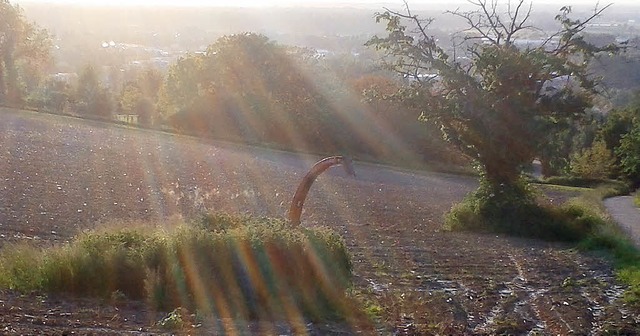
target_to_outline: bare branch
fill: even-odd
[[[549,37],[549,39],[561,37],[561,43],[551,52],[554,54],[560,54],[568,51],[568,49],[573,45],[572,40],[587,28],[588,24],[598,17],[613,4],[611,3],[599,9],[597,4],[592,15],[583,21],[575,20],[575,21],[568,18],[568,14],[570,13],[570,7],[563,7],[563,13],[557,16],[563,24],[563,29]]]
[[[529,19],[532,12],[532,4],[529,4],[528,8],[525,12],[525,0],[518,0],[517,5],[512,6],[511,2],[508,3],[506,13],[501,15],[497,0],[469,0],[470,4],[474,5],[478,9],[470,11],[461,11],[457,9],[453,11],[447,11],[445,12],[466,20],[468,27],[464,32],[472,32],[477,36],[467,36],[463,40],[482,39],[494,45],[507,44],[511,44],[516,34],[522,30],[531,29],[537,29],[533,26],[525,24]]]

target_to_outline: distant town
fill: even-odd
[[[56,78],[72,81],[83,66],[90,63],[99,68],[105,82],[114,90],[118,90],[136,69],[154,68],[164,72],[178,58],[189,53],[201,53],[218,38],[224,35],[249,31],[263,34],[281,44],[309,48],[315,51],[318,57],[328,57],[349,55],[356,58],[371,58],[376,56],[364,44],[372,36],[383,32],[384,27],[375,23],[373,12],[380,11],[385,4],[379,6],[358,4],[337,8],[177,8],[152,7],[98,8],[83,6],[26,3],[23,7],[28,18],[36,22],[53,34],[55,47],[55,65],[51,71]],[[612,41],[635,48],[640,42],[640,9],[630,10],[623,6],[612,6],[604,15],[589,26],[586,33],[599,36],[603,43]],[[423,6],[418,6],[417,14],[423,17],[434,17],[433,32],[444,42],[461,29],[462,23],[444,15],[441,9],[425,10]],[[558,27],[553,19],[555,15],[548,7],[534,12],[532,23],[543,30],[520,39],[516,42],[524,47],[543,43],[548,37],[544,33]],[[591,8],[586,6],[581,8],[586,16]]]

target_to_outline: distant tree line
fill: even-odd
[[[417,165],[427,162],[466,163],[470,161],[455,146],[454,136],[443,140],[440,124],[418,120],[426,105],[410,106],[397,92],[410,93],[416,81],[386,69],[382,69],[371,59],[348,54],[321,57],[313,50],[279,44],[260,34],[248,33],[224,36],[210,45],[204,53],[187,54],[179,59],[165,72],[149,68],[125,74],[126,80],[116,86],[105,82],[101,64],[85,65],[74,79],[47,76],[52,41],[47,32],[26,21],[19,7],[11,5],[7,0],[0,0],[0,95],[0,104],[35,108],[44,111],[111,120],[118,114],[135,115],[139,124],[148,127],[170,129],[199,136],[315,153],[346,153],[362,159]],[[613,94],[594,98],[594,108],[586,108],[580,118],[552,118],[545,128],[554,132],[542,132],[538,144],[527,147],[527,159],[518,161],[518,166],[534,156],[542,160],[545,176],[568,175],[589,178],[624,178],[638,182],[638,114],[640,99],[635,92],[640,86],[634,78],[640,55],[631,48],[629,52],[594,59],[589,65],[588,71],[604,75],[603,82]],[[518,67],[529,66],[509,49],[497,49],[486,58],[499,57],[502,67],[512,63],[514,73],[527,71]],[[615,42],[612,36],[586,36],[588,42],[599,45]],[[553,72],[541,55],[532,55],[532,63],[548,73]],[[495,128],[490,127],[487,134],[496,135]],[[486,62],[487,69],[493,71],[494,64]],[[532,126],[540,121],[533,118]]]

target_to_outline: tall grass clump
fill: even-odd
[[[19,290],[38,290],[96,297],[110,297],[115,291],[135,299],[145,299],[154,307],[161,309],[184,307],[221,317],[236,318],[275,318],[295,316],[320,319],[337,317],[342,314],[346,289],[350,286],[351,272],[351,261],[342,238],[331,230],[323,228],[292,228],[286,221],[222,215],[208,215],[195,222],[164,229],[118,228],[84,233],[68,245],[40,250],[24,246],[5,248],[0,255],[0,285]]]
[[[21,291],[28,291],[38,289],[42,286],[42,279],[39,275],[39,268],[42,263],[43,255],[40,250],[34,248],[23,244],[7,244],[0,251],[0,288],[6,288]]]

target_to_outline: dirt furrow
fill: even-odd
[[[640,314],[627,308],[620,298],[621,288],[616,284],[611,265],[601,259],[572,252],[568,246],[500,236],[441,232],[442,216],[478,184],[473,178],[435,173],[410,173],[356,162],[357,179],[348,178],[341,170],[332,170],[316,180],[305,206],[301,221],[307,226],[327,225],[343,235],[353,256],[356,287],[384,304],[384,319],[395,326],[389,333],[412,335],[446,334],[450,335],[556,333],[600,334],[622,330],[632,335],[640,333],[631,327]],[[41,245],[56,244],[72,239],[80,230],[101,226],[108,220],[166,222],[175,216],[194,217],[206,211],[220,211],[282,218],[298,182],[317,158],[146,131],[134,130],[104,124],[5,109],[0,109],[0,246],[12,241],[34,241]],[[0,319],[0,329],[9,328],[23,334],[34,334],[44,330],[27,316],[43,316],[37,294],[16,299],[16,293],[0,292],[0,302],[5,303]],[[140,316],[141,306],[137,302],[131,307],[119,307],[117,330],[149,330],[156,315],[134,320],[132,316]],[[80,317],[78,328],[95,328],[109,324],[105,309]],[[44,301],[46,309],[64,307],[86,309],[76,301]],[[21,317],[15,318],[7,305],[22,307]],[[62,333],[67,329],[46,329],[43,334]]]

